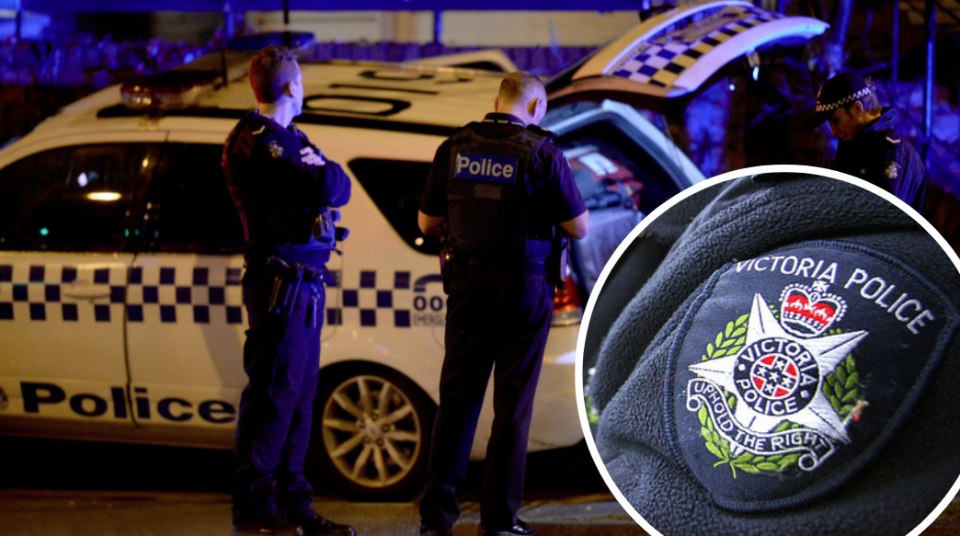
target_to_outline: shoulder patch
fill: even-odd
[[[813,241],[791,246],[754,259],[731,263],[715,273],[687,312],[671,348],[664,410],[673,454],[709,492],[719,506],[738,511],[762,512],[795,507],[832,491],[864,466],[903,422],[922,393],[960,319],[952,303],[923,276],[899,260],[865,246],[835,241]]]

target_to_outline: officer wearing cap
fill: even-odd
[[[569,166],[559,148],[551,143],[552,134],[537,126],[547,110],[544,86],[536,77],[523,72],[510,74],[503,80],[491,114],[462,128],[438,148],[421,201],[418,225],[425,234],[438,234],[447,225],[443,272],[449,295],[445,331],[446,352],[440,379],[440,404],[434,426],[424,496],[421,506],[421,534],[449,536],[459,515],[458,490],[463,481],[484,394],[493,368],[495,416],[487,449],[487,468],[482,492],[479,536],[533,535],[535,530],[515,515],[521,505],[526,452],[533,400],[553,311],[554,286],[546,281],[545,260],[550,250],[552,231],[579,239],[587,235],[588,215]]]
[[[832,134],[840,139],[833,166],[835,170],[861,178],[893,194],[918,211],[922,208],[926,179],[926,170],[922,160],[913,146],[895,130],[896,109],[882,109],[877,101],[875,85],[869,80],[852,73],[844,73],[827,80],[818,93],[816,112],[809,125],[815,127],[829,120]]]
[[[330,280],[324,266],[334,248],[336,239],[331,208],[345,205],[350,197],[350,180],[339,165],[327,159],[291,122],[302,111],[303,93],[302,76],[293,51],[272,44],[260,52],[250,64],[250,82],[260,107],[244,116],[226,139],[222,164],[232,196],[241,217],[246,239],[243,297],[250,323],[244,348],[244,367],[250,380],[241,396],[234,458],[233,510],[234,532],[256,534],[300,534],[353,536],[354,530],[321,517],[311,509],[312,487],[303,475],[319,369],[320,332],[324,317],[324,282]]]

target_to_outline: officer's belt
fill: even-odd
[[[276,256],[270,256],[266,262],[266,267],[269,274],[285,280],[298,280],[305,283],[319,283],[317,282],[329,283],[333,283],[333,275],[323,266],[318,267],[297,263],[289,264],[282,259]]]
[[[480,256],[470,255],[466,264],[471,268],[483,269],[487,268],[514,271],[518,271],[526,274],[537,275],[545,275],[545,260],[529,259],[508,258],[493,256]]]

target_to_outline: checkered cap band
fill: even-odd
[[[816,108],[816,113],[833,111],[838,108],[846,106],[856,101],[861,98],[873,93],[873,91],[870,87],[866,87],[858,91],[839,100],[832,103],[823,104],[819,103]]]

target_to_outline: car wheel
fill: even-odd
[[[432,400],[415,384],[399,373],[382,367],[372,367],[361,370],[353,369],[330,375],[328,381],[323,380],[325,373],[321,371],[321,384],[316,398],[313,421],[311,457],[333,492],[356,500],[408,500],[419,492],[423,484],[423,475],[430,446],[430,436],[436,409]]]

